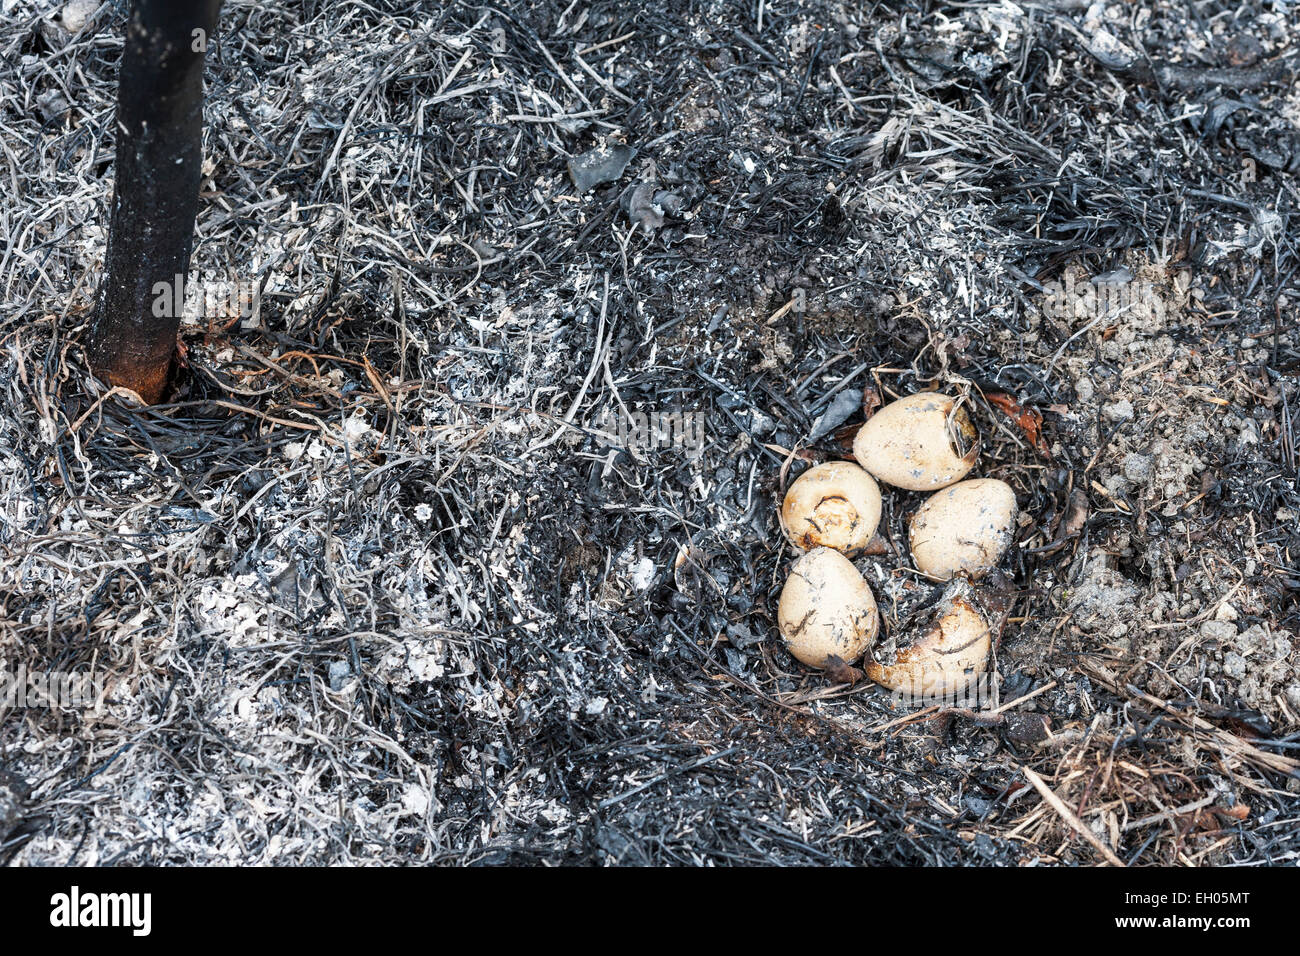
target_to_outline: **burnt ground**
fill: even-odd
[[[90,381],[81,349],[103,258],[112,180],[114,82],[121,3],[69,34],[52,0],[5,0],[0,37],[0,345],[0,650],[8,670],[89,670],[105,682],[96,707],[0,707],[0,854],[11,863],[573,863],[1274,864],[1300,859],[1300,681],[1296,426],[1300,97],[1288,43],[1300,14],[1282,3],[586,3],[227,3],[208,67],[208,123],[195,270],[257,285],[254,315],[206,314],[183,331],[185,363],[170,403],[144,411]],[[793,662],[774,635],[775,599],[793,555],[779,534],[776,503],[802,462],[842,457],[871,400],[931,388],[967,395],[985,444],[977,472],[1011,482],[1023,513],[1008,571],[1013,604],[997,650],[1003,708],[993,714],[898,710],[872,685],[835,685]],[[601,427],[621,414],[677,410],[702,415],[704,447],[653,447]],[[889,493],[884,521],[894,552],[858,562],[881,598],[912,587],[902,523],[920,497]],[[1087,840],[1030,784],[1035,773],[1083,823]],[[569,163],[612,177],[580,191]]]

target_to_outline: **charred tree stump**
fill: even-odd
[[[198,202],[202,155],[202,78],[206,48],[215,34],[221,0],[134,0],[125,30],[125,45],[119,69],[114,195],[104,277],[98,296],[89,349],[92,370],[110,384],[134,389],[148,403],[160,401],[168,383],[181,315],[175,299],[183,298]],[[170,291],[180,282],[179,295],[159,293],[160,284]]]

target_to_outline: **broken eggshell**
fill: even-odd
[[[1018,508],[1014,491],[1004,481],[982,478],[960,481],[935,493],[912,516],[909,527],[910,549],[916,568],[932,580],[947,581],[960,572],[977,579],[999,564],[1012,542]]]
[[[853,454],[860,464],[879,480],[907,490],[932,491],[945,487],[965,477],[974,465],[980,451],[977,432],[966,410],[953,397],[931,392],[923,392],[901,398],[883,407],[860,428],[854,441]]]
[[[819,547],[829,547],[845,553],[856,553],[865,548],[875,533],[880,519],[882,503],[879,488],[872,476],[853,462],[835,461],[817,465],[807,470],[792,483],[785,496],[781,511],[782,523],[787,537],[797,548],[808,550]]]
[[[873,592],[851,561],[833,549],[822,547],[809,552],[796,561],[782,591],[778,607],[778,622],[781,633],[792,655],[807,666],[824,668],[832,655],[847,663],[858,659],[874,642],[879,625],[877,608]]]
[[[974,679],[984,672],[991,648],[991,628],[984,613],[975,602],[972,586],[964,580],[956,580],[946,588],[937,605],[926,612],[898,638],[877,649],[864,669],[870,679],[892,690],[914,698],[957,695],[968,689]]]

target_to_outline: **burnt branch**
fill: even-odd
[[[101,286],[90,346],[90,358],[94,371],[111,384],[132,388],[150,403],[161,400],[168,382],[181,315],[175,300],[182,297],[188,270],[201,171],[204,53],[218,23],[220,0],[136,0],[125,29],[125,46],[119,70],[115,185],[104,280]],[[181,290],[176,295],[160,293],[160,288]]]

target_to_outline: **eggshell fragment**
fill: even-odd
[[[959,580],[949,585],[937,606],[921,620],[918,626],[901,636],[893,649],[880,651],[877,660],[869,661],[864,669],[870,679],[890,689],[914,697],[958,694],[968,688],[972,680],[984,671],[991,648],[991,631],[988,621],[973,599],[973,592],[969,583]]]
[[[1006,483],[996,479],[970,479],[961,481],[935,493],[919,508],[910,521],[909,535],[912,558],[918,570],[932,579],[946,581],[963,572],[975,580],[999,564],[1011,544],[1018,510],[1014,491]]]
[[[854,440],[853,453],[859,463],[879,480],[904,489],[916,491],[937,490],[964,478],[975,464],[979,448],[977,433],[968,413],[952,397],[932,392],[923,392],[904,397],[883,407],[862,426]]]
[[[877,529],[881,513],[881,495],[875,480],[863,469],[851,462],[837,461],[818,465],[803,473],[788,489],[782,508],[783,525],[788,538],[796,547],[806,550],[824,546],[846,553],[856,553],[865,548]]]
[[[825,667],[831,654],[848,663],[860,657],[874,642],[879,624],[876,602],[868,584],[849,560],[833,549],[822,547],[809,552],[796,561],[782,591],[778,608],[778,622],[780,630],[792,655],[806,665],[819,668]]]

